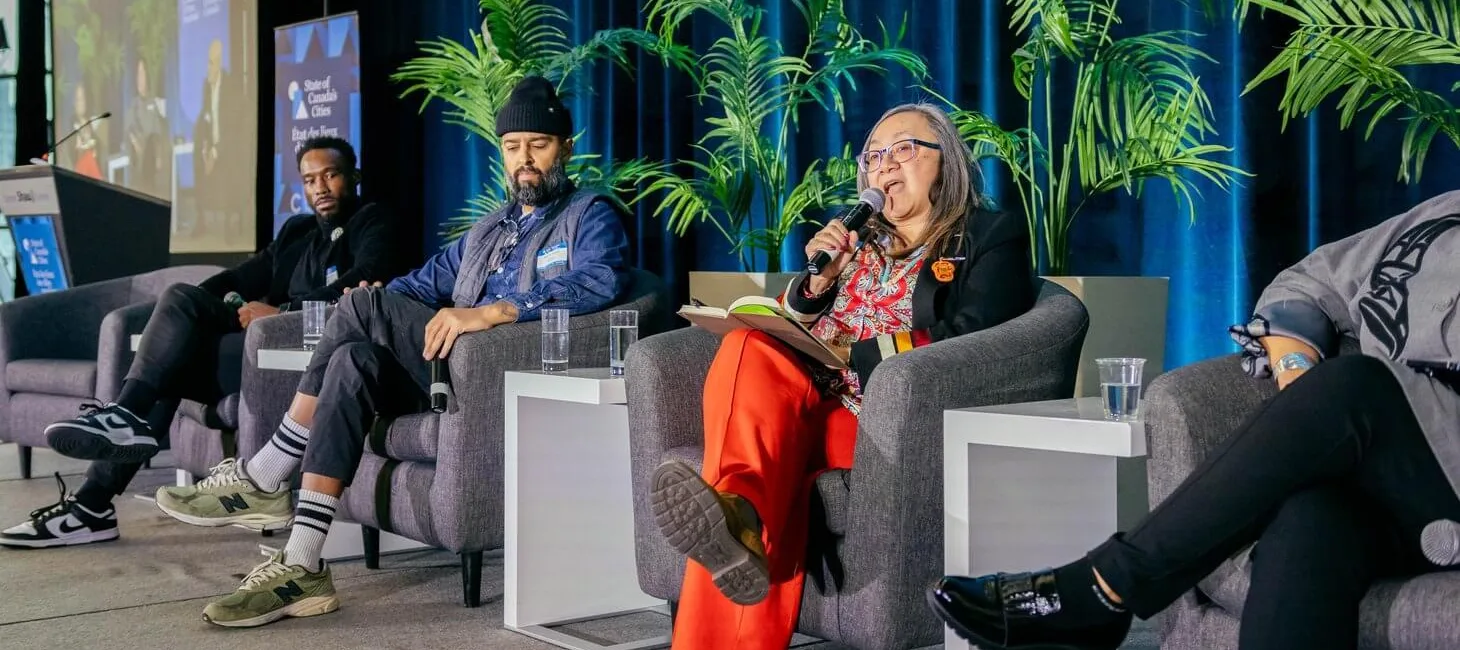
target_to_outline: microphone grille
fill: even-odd
[[[860,194],[860,201],[867,203],[873,208],[874,212],[879,212],[883,209],[885,202],[885,195],[880,189],[873,187],[869,187]]]

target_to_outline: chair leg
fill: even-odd
[[[461,553],[464,606],[471,608],[481,607],[480,594],[483,551]]]
[[[668,606],[671,620],[671,628],[676,623],[679,609],[679,601],[673,600],[668,602]]]
[[[150,458],[146,460],[145,460],[143,464],[143,468],[146,469],[151,469],[152,467],[151,459]]]
[[[21,479],[30,479],[32,475],[32,447],[26,446],[18,446],[20,470]]]
[[[362,544],[366,568],[374,570],[379,568],[380,552],[380,530],[376,528],[365,526],[361,526]]]
[[[275,530],[261,530],[261,535],[266,538],[275,536]]]

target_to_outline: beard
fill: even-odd
[[[509,181],[513,198],[524,205],[535,207],[541,206],[558,198],[566,192],[570,184],[563,165],[556,162],[544,172],[532,166],[525,165],[515,169]],[[534,182],[519,182],[518,175],[524,171],[538,172],[538,179]]]

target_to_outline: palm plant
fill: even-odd
[[[856,165],[847,149],[837,158],[812,161],[797,175],[783,155],[801,117],[801,106],[814,101],[839,121],[845,118],[841,84],[855,88],[854,72],[884,73],[892,65],[903,69],[920,79],[926,75],[926,64],[917,54],[899,46],[903,31],[891,36],[884,27],[881,43],[864,38],[848,21],[841,0],[792,0],[804,19],[809,37],[800,55],[786,54],[780,41],[761,32],[765,10],[746,0],[650,0],[647,6],[648,23],[664,38],[672,38],[679,26],[696,14],[705,14],[727,27],[730,34],[716,40],[697,60],[696,98],[713,103],[717,114],[705,120],[711,128],[695,144],[700,159],[680,161],[695,176],[683,178],[666,170],[656,172],[642,197],[664,191],[655,215],[667,215],[667,226],[682,236],[694,223],[709,222],[730,244],[743,270],[756,267],[756,252],[765,253],[765,271],[779,272],[781,247],[797,225],[811,221],[816,211],[851,202],[855,191]]]
[[[1023,126],[1008,131],[982,113],[957,109],[950,114],[979,160],[994,158],[1007,166],[1031,232],[1031,258],[1055,276],[1069,271],[1069,232],[1076,217],[1094,196],[1118,190],[1139,197],[1147,180],[1164,181],[1186,208],[1189,221],[1195,219],[1194,193],[1200,194],[1197,178],[1205,178],[1224,190],[1243,171],[1217,159],[1232,149],[1204,141],[1214,133],[1211,104],[1192,66],[1197,61],[1211,59],[1187,43],[1190,31],[1160,31],[1115,39],[1111,29],[1119,23],[1118,0],[1010,0],[1012,30],[1025,39],[1014,55],[1014,85],[1027,104]],[[1073,88],[1062,94],[1054,86],[1057,72],[1073,73]],[[1056,125],[1056,115],[1069,114],[1069,123]]]
[[[1253,6],[1285,15],[1297,21],[1297,26],[1277,56],[1249,82],[1244,92],[1286,73],[1283,96],[1280,105],[1285,127],[1291,118],[1306,116],[1337,93],[1340,127],[1348,130],[1361,112],[1370,111],[1365,133],[1366,140],[1386,117],[1399,111],[1405,124],[1398,178],[1403,181],[1419,180],[1429,146],[1439,133],[1460,147],[1460,112],[1441,94],[1415,87],[1404,73],[1416,66],[1454,65],[1460,62],[1460,9],[1453,0],[1238,0],[1237,11],[1243,21]],[[1460,87],[1458,83],[1450,88],[1451,95]]]
[[[501,165],[500,140],[495,131],[495,118],[518,80],[533,73],[551,79],[565,100],[583,87],[576,76],[596,61],[610,61],[631,73],[630,48],[638,48],[656,55],[666,64],[693,71],[689,52],[646,31],[626,28],[600,30],[582,44],[569,45],[564,28],[572,23],[565,12],[540,0],[478,0],[485,17],[480,31],[472,31],[470,44],[443,38],[422,44],[423,55],[406,62],[391,78],[408,84],[402,95],[423,94],[422,111],[433,99],[447,103],[446,120],[487,141],[497,155],[488,160],[490,178],[459,214],[448,220],[442,232],[448,243],[463,235],[478,219],[505,204],[510,186]],[[632,190],[665,165],[638,159],[622,163],[605,160],[596,154],[576,153],[567,165],[567,173],[580,188],[603,192],[623,204],[619,196]]]

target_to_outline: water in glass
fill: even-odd
[[[610,370],[612,376],[622,376],[624,372],[624,363],[628,347],[635,343],[638,338],[638,325],[626,326],[610,326]]]

